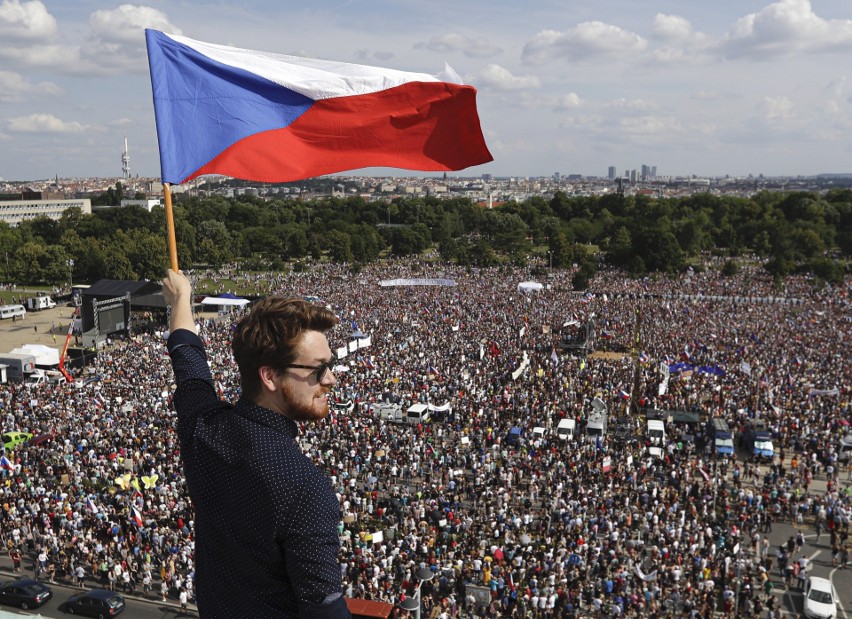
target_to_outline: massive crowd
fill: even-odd
[[[584,294],[571,291],[569,270],[542,275],[543,290],[520,293],[518,283],[535,279],[528,268],[470,269],[404,260],[370,266],[353,275],[346,266],[325,265],[299,274],[194,273],[194,277],[220,276],[223,293],[231,276],[264,292],[315,298],[342,317],[329,339],[338,354],[334,411],[322,424],[304,427],[300,439],[306,452],[328,473],[341,501],[341,567],[348,596],[398,603],[407,596],[421,595],[428,617],[710,616],[714,611],[743,616],[777,616],[769,571],[794,569],[796,548],[779,558],[762,537],[780,519],[816,526],[829,536],[837,566],[848,560],[849,474],[837,457],[838,441],[850,423],[850,287],[818,287],[806,278],[787,278],[781,291],[757,265],[725,278],[712,262],[697,273],[641,280],[603,271]],[[193,508],[186,495],[170,402],[172,375],[161,334],[137,334],[113,341],[72,385],[0,385],[1,429],[55,434],[54,441],[15,450],[11,470],[3,470],[0,529],[8,553],[22,552],[42,578],[63,578],[152,595],[193,594]],[[693,411],[705,419],[719,415],[739,429],[758,417],[772,429],[777,456],[767,463],[713,457],[711,449],[672,424],[661,454],[651,455],[641,435],[642,409]],[[238,398],[238,381],[228,344],[236,313],[198,317],[217,385],[223,398]],[[606,404],[610,418],[627,416],[639,440],[581,437],[594,397]],[[397,423],[375,414],[378,403],[433,405],[432,420],[414,424]],[[572,354],[562,347],[564,334],[592,325],[588,354]],[[553,432],[563,416],[577,420],[577,440],[560,441]],[[505,441],[511,427],[525,431],[516,445]],[[417,591],[419,567],[435,575]],[[816,475],[826,480],[824,492],[810,487]],[[747,552],[732,554],[738,540]]]

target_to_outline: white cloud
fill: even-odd
[[[89,19],[89,24],[96,37],[103,41],[111,41],[130,44],[137,46],[144,40],[144,29],[149,28],[166,32],[172,34],[182,34],[180,30],[170,22],[165,13],[152,7],[124,4],[112,10],[98,10],[93,12]]]
[[[519,76],[515,76],[508,70],[496,64],[488,64],[482,70],[479,75],[475,80],[475,83],[483,87],[498,90],[521,90],[536,89],[541,87],[541,83],[538,77],[533,75]]]
[[[434,52],[444,54],[456,52],[462,52],[465,56],[473,58],[485,58],[492,57],[502,52],[501,48],[490,43],[487,39],[483,37],[472,39],[461,34],[453,32],[431,38],[428,42],[423,43],[419,43],[414,47],[420,50],[424,48]]]
[[[7,124],[8,131],[16,133],[49,133],[66,134],[71,133],[75,134],[93,130],[93,128],[74,121],[67,122],[62,120],[51,114],[33,114],[26,116],[16,117],[8,119]]]
[[[576,93],[572,92],[558,97],[555,105],[555,109],[560,110],[570,110],[580,108],[583,104],[582,99]]]
[[[13,67],[30,68],[43,68],[60,71],[73,68],[79,57],[78,49],[61,43],[56,20],[47,10],[44,4],[37,0],[22,2],[18,0],[3,0],[0,4],[0,57],[6,70]]]
[[[757,107],[759,116],[767,122],[772,123],[780,121],[788,121],[796,117],[795,107],[792,101],[788,97],[764,97]]]
[[[38,0],[34,0],[30,2],[22,2],[18,0],[3,0],[0,4],[0,40],[42,40],[55,35],[57,31],[57,24],[55,19],[47,10],[44,4]]]
[[[24,101],[32,96],[58,96],[63,94],[63,90],[55,84],[50,82],[33,83],[20,74],[12,72],[0,70],[0,103],[7,103]]]
[[[612,109],[619,110],[619,113],[629,113],[653,111],[657,109],[656,105],[642,99],[633,99],[619,98],[606,103],[601,107],[604,109]]]
[[[522,57],[524,61],[533,64],[539,64],[556,59],[563,59],[570,62],[597,59],[622,58],[644,51],[647,46],[647,41],[640,36],[616,26],[597,21],[581,23],[567,31],[544,30],[536,34],[524,47]]]
[[[652,25],[652,36],[657,39],[668,42],[679,42],[686,41],[692,33],[692,27],[689,21],[684,18],[677,16],[658,13],[654,18]]]
[[[153,7],[124,4],[114,9],[93,11],[88,19],[92,34],[91,43],[82,48],[81,55],[88,72],[99,73],[113,73],[131,71],[142,71],[145,67],[145,46],[144,29],[149,28],[159,30],[173,34],[182,34],[181,30],[170,22],[165,13]]]
[[[764,7],[761,11],[747,15],[738,20],[720,43],[720,51],[728,58],[746,58],[764,60],[786,57],[794,54],[852,50],[852,19],[824,19],[814,13],[810,0],[780,0]]]
[[[356,51],[354,55],[357,60],[362,63],[367,64],[375,63],[377,60],[380,63],[385,63],[393,59],[394,55],[392,52],[382,51],[374,51],[367,49],[361,49]]]
[[[0,57],[22,67],[49,69],[58,73],[76,73],[81,69],[79,48],[56,44],[41,43],[30,46],[0,46]]]
[[[828,114],[836,115],[842,112],[844,108],[844,95],[846,88],[847,78],[844,76],[830,81],[825,87],[825,95],[823,103],[823,107]],[[846,103],[850,102],[847,98]]]

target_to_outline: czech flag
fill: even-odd
[[[476,108],[476,89],[465,84],[449,66],[438,76],[339,62],[295,57],[217,45],[147,29],[146,38],[163,182],[179,184],[201,175],[216,174],[263,182],[288,182],[352,169],[377,166],[429,171],[457,170],[492,161],[483,137]]]
[[[137,508],[131,505],[131,520],[139,527],[143,527],[143,522],[141,514]]]
[[[6,469],[11,471],[15,471],[15,464],[11,461],[5,456],[0,456],[0,468]]]

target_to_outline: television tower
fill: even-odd
[[[128,143],[127,136],[125,133],[124,142],[124,150],[121,157],[122,165],[122,171],[124,179],[130,179],[130,158],[128,150]]]

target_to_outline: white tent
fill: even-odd
[[[541,290],[545,287],[541,283],[533,281],[526,281],[518,284],[518,291],[523,293],[536,292]]]
[[[31,355],[35,357],[37,366],[55,366],[59,364],[59,350],[42,344],[26,344],[19,348],[16,348],[11,351],[13,353]]]
[[[235,307],[242,307],[251,303],[248,299],[221,297],[206,297],[201,301],[202,305],[207,305]]]

